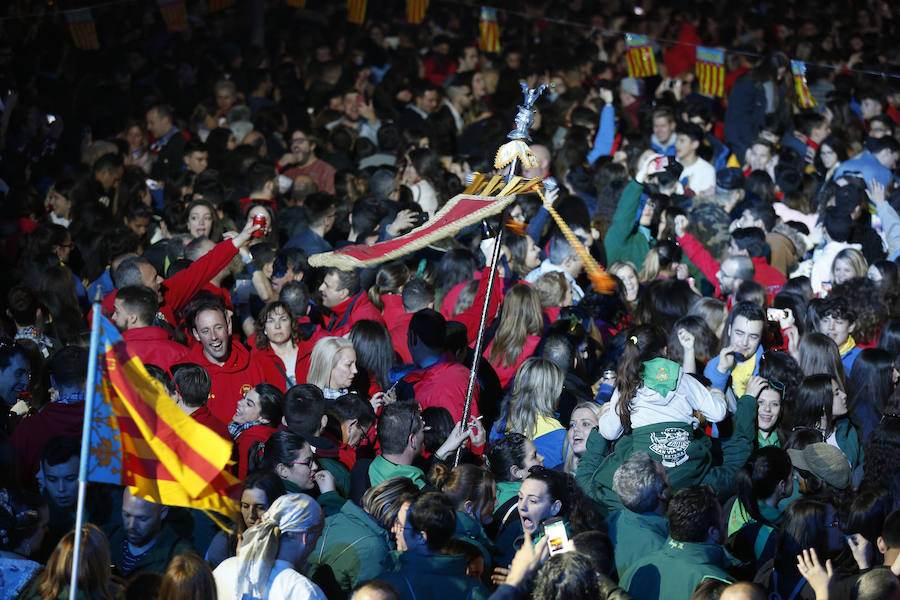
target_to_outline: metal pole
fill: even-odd
[[[84,519],[84,508],[90,448],[91,427],[92,421],[94,397],[95,375],[97,364],[101,313],[100,293],[98,289],[98,293],[92,308],[92,327],[90,341],[90,350],[85,392],[85,410],[82,433],[79,471],[78,494],[76,513],[75,536],[71,570],[72,574],[69,597],[70,600],[75,600],[77,594],[78,576],[81,550],[82,530]]]

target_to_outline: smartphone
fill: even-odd
[[[767,308],[767,317],[769,321],[780,322],[788,318],[787,311],[783,309],[773,308]]]
[[[47,114],[49,115],[46,115],[46,120],[48,125],[52,125],[56,120],[56,116],[51,114]]]
[[[552,556],[559,553],[567,551],[568,534],[567,533],[564,520],[559,517],[555,517],[544,522],[543,528],[546,537],[550,554]]]
[[[665,169],[670,163],[670,156],[660,156],[655,158],[654,157],[653,165],[654,171],[661,171]]]

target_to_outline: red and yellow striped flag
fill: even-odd
[[[430,0],[406,0],[406,8],[407,22],[411,24],[421,24],[429,7]]]
[[[68,28],[76,48],[83,50],[95,49],[99,49],[99,41],[97,35],[96,28],[90,8],[83,9],[64,12]]]
[[[231,7],[235,5],[236,0],[209,0],[208,8],[208,12],[211,13],[217,12]]]
[[[695,68],[700,86],[700,93],[720,97],[724,96],[724,79],[725,75],[724,58],[724,51],[698,46],[696,53],[696,63]]]
[[[484,52],[496,53],[500,53],[499,27],[496,9],[492,8],[482,7],[480,17],[479,29],[480,33],[478,44],[480,50]]]
[[[178,32],[186,30],[188,26],[187,15],[184,0],[157,0],[167,31],[172,32]]]
[[[94,407],[92,418],[88,480],[129,486],[133,495],[161,504],[213,511],[235,518],[239,513],[240,481],[228,472],[233,444],[198,422],[176,405],[159,382],[151,377],[140,360],[131,354],[115,327],[107,318],[101,316]]]
[[[629,77],[646,77],[658,74],[658,71],[653,50],[646,35],[626,33],[627,56]]]
[[[800,107],[805,109],[817,106],[818,104],[813,97],[808,87],[806,77],[806,67],[804,61],[795,60],[791,60],[791,68],[794,79],[796,100]]]
[[[361,25],[365,21],[365,17],[367,5],[367,0],[348,0],[347,9],[348,7],[348,13],[347,20],[349,22]]]

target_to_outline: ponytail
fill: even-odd
[[[647,325],[640,325],[625,332],[627,338],[619,364],[617,374],[616,389],[619,394],[618,402],[615,408],[620,418],[622,426],[626,435],[631,433],[632,429],[630,415],[632,408],[632,402],[638,390],[643,384],[642,375],[643,363],[661,356],[666,343],[666,338],[662,330],[655,326]]]

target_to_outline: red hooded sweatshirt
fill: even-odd
[[[220,366],[210,361],[204,353],[202,344],[195,345],[185,357],[185,362],[192,362],[203,366],[209,373],[212,383],[207,405],[211,413],[222,423],[231,423],[238,402],[246,392],[258,384],[266,381],[264,369],[257,360],[251,360],[250,352],[240,344],[232,343],[230,353],[224,365]]]

